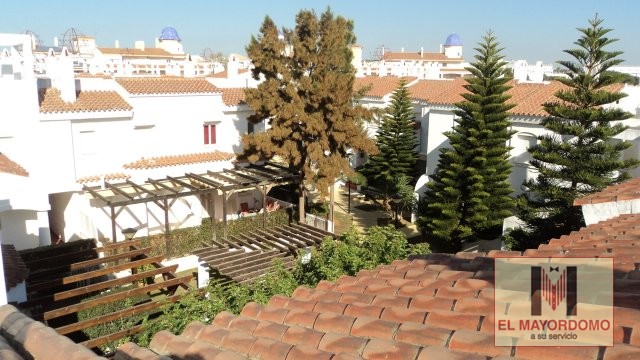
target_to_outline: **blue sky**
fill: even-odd
[[[141,0],[129,1],[21,0],[3,3],[0,32],[21,33],[27,30],[33,31],[47,44],[52,44],[54,35],[60,37],[68,28],[75,28],[87,35],[95,36],[99,46],[111,47],[117,39],[122,47],[132,47],[135,40],[144,40],[149,47],[165,25],[177,28],[187,52],[200,55],[205,48],[226,53],[245,53],[245,48],[252,34],[257,34],[265,15],[270,15],[279,26],[293,27],[295,15],[300,9],[315,9],[319,14],[329,5],[335,14],[354,20],[357,42],[364,47],[364,58],[370,57],[381,44],[394,51],[419,51],[420,47],[429,52],[436,52],[449,34],[455,32],[459,34],[465,46],[463,57],[471,61],[477,43],[487,30],[492,30],[505,49],[503,53],[508,60],[525,59],[531,62],[538,60],[550,63],[567,58],[561,50],[571,48],[579,35],[575,28],[587,26],[587,20],[597,13],[605,20],[604,26],[614,29],[612,36],[620,40],[609,48],[624,51],[625,65],[640,65],[640,0],[603,1],[599,0],[476,0],[440,1],[422,0],[358,1],[354,0],[332,1],[255,0],[233,1],[195,0],[191,1]]]

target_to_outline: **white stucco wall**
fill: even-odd
[[[586,226],[626,214],[635,214],[640,213],[640,199],[636,200],[629,200],[592,204],[588,204],[582,205],[582,210],[585,220]]]
[[[426,174],[428,175],[432,175],[437,167],[440,154],[439,149],[450,146],[448,139],[443,133],[451,130],[454,125],[454,114],[448,109],[437,109],[431,108],[428,114],[428,126],[426,144],[427,153]]]

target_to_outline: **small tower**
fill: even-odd
[[[452,32],[447,38],[442,48],[442,51],[447,58],[462,58],[462,43],[458,34]]]
[[[178,34],[176,29],[172,27],[165,27],[161,32],[161,34],[156,43],[156,47],[159,47],[172,54],[184,54],[183,47],[181,43],[181,39]]]

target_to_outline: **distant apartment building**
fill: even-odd
[[[206,76],[223,71],[225,67],[222,63],[206,59],[199,55],[185,53],[180,36],[175,28],[166,26],[155,40],[152,48],[143,41],[135,41],[132,47],[123,47],[117,39],[112,47],[98,46],[95,37],[73,33],[63,46],[55,38],[53,46],[36,46],[35,41],[31,41],[37,69],[43,69],[45,58],[65,52],[73,58],[74,71],[77,73],[102,74],[117,76],[161,76],[165,75],[190,77],[197,76]]]
[[[463,44],[458,34],[453,33],[449,35],[441,46],[439,52],[425,52],[423,48],[418,51],[405,52],[402,48],[400,52],[393,52],[382,47],[377,55],[379,58],[368,60],[362,60],[362,49],[358,47],[354,48],[354,65],[359,76],[378,76],[415,77],[419,79],[453,79],[471,74],[464,68],[470,65],[463,60]]]

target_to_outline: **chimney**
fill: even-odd
[[[401,53],[404,53],[404,47],[401,48]]]
[[[443,46],[444,45],[440,44],[440,53],[444,53]]]
[[[233,79],[238,77],[239,69],[239,64],[236,60],[236,55],[232,54],[231,54],[227,63],[227,79]]]
[[[114,47],[116,48],[120,48],[119,40],[115,40],[115,42]]]
[[[72,103],[76,101],[76,88],[73,61],[65,47],[63,50],[59,55],[51,54],[45,59],[46,71],[47,75],[51,80],[51,86],[59,90],[63,101]]]
[[[160,42],[158,37],[156,37],[154,41],[155,46],[156,48],[160,48],[161,46],[160,47]]]
[[[422,58],[424,53],[423,48],[422,46],[420,49],[420,57]]]
[[[54,47],[58,47],[59,45],[59,41],[57,37],[54,37],[53,41],[54,45]]]
[[[134,46],[136,49],[144,51],[145,50],[145,46],[144,41],[135,41]]]

